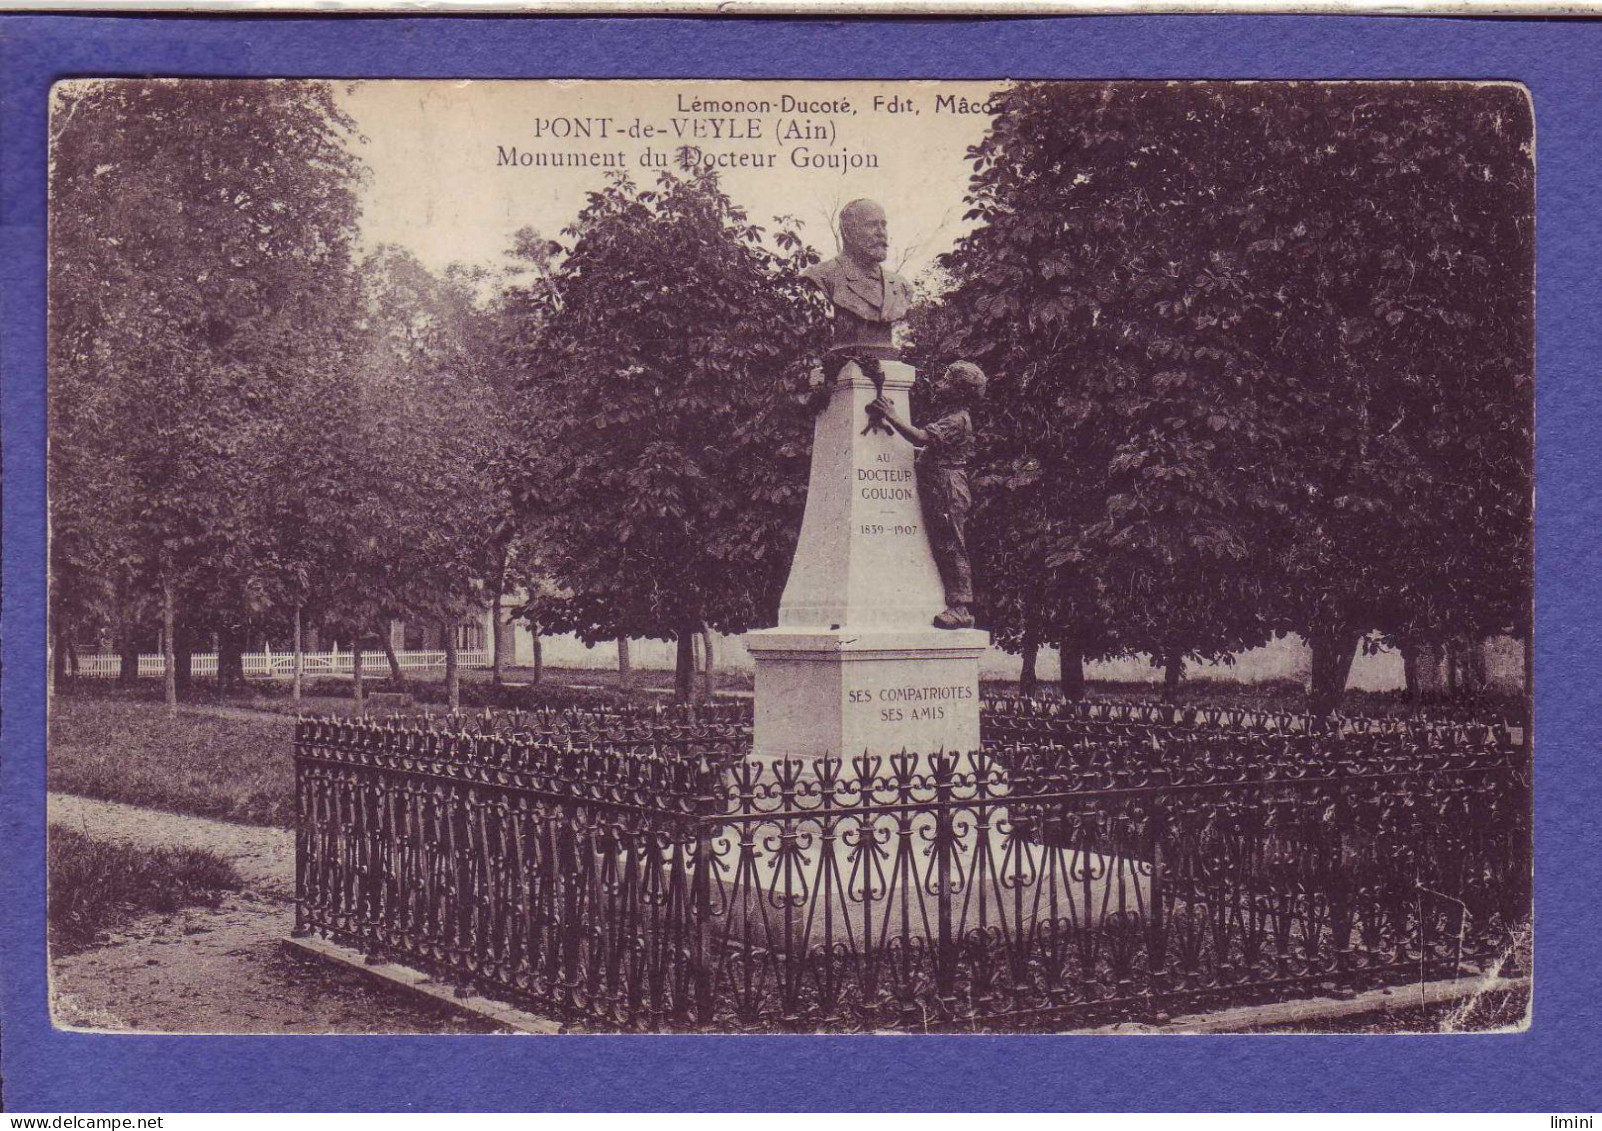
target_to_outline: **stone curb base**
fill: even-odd
[[[1511,978],[1467,976],[1457,979],[1448,979],[1372,990],[1347,998],[1313,998],[1269,1003],[1174,1017],[1159,1023],[1127,1022],[1073,1032],[1083,1035],[1170,1035],[1237,1033],[1248,1030],[1295,1025],[1310,1025],[1365,1014],[1378,1014],[1415,1008],[1445,1006],[1463,1002],[1485,993],[1531,992],[1530,977]]]
[[[335,964],[386,985],[466,1014],[490,1021],[519,1033],[549,1035],[561,1032],[562,1026],[554,1021],[476,994],[459,998],[452,987],[408,966],[393,962],[369,964],[360,951],[312,936],[303,938],[288,937],[283,941],[287,947],[304,955]]]
[[[1467,977],[1370,991],[1345,999],[1317,998],[1271,1003],[1176,1017],[1158,1024],[1126,1022],[1089,1029],[1063,1030],[1074,1035],[1170,1035],[1231,1033],[1289,1025],[1308,1025],[1352,1016],[1461,1002],[1483,993],[1531,992],[1531,978],[1498,978]],[[384,984],[427,999],[451,1009],[501,1025],[519,1033],[550,1035],[563,1032],[560,1023],[476,994],[459,998],[452,987],[408,966],[392,962],[369,964],[360,951],[315,937],[289,938],[285,945],[305,955],[342,966]],[[886,1035],[911,1035],[897,1031]]]

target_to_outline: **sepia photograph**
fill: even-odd
[[[1536,160],[1533,98],[1522,83],[1457,81],[369,80],[65,78],[50,88],[48,174],[48,921],[50,1017],[65,1031],[211,1034],[1033,1034],[1462,1034],[1528,1030],[1532,1002]]]

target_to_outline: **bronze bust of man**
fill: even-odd
[[[887,226],[884,209],[872,200],[858,199],[846,204],[840,215],[842,253],[833,259],[807,269],[804,275],[815,283],[834,307],[834,336],[829,352],[841,351],[863,357],[891,359],[898,357],[892,342],[893,323],[905,317],[911,302],[911,288],[901,276],[883,266],[888,251]]]

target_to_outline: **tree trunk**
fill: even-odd
[[[305,650],[310,653],[318,653],[322,651],[319,627],[315,624],[306,629],[306,637]]]
[[[503,618],[501,606],[503,584],[502,575],[497,576],[492,595],[491,610],[491,686],[500,687],[503,681],[503,663],[502,659],[503,639]]]
[[[532,682],[536,685],[541,683],[543,675],[543,647],[539,624],[531,623],[530,628],[532,658],[533,662],[533,673]]]
[[[303,648],[303,607],[298,603],[295,607],[293,643],[294,653],[292,684],[292,699],[297,706],[301,703],[303,692],[304,659]]]
[[[118,683],[125,686],[134,684],[138,680],[139,660],[139,640],[135,626],[124,624],[119,642],[119,668]]]
[[[621,635],[617,637],[618,661],[618,686],[620,690],[631,690],[633,685],[630,650],[630,641],[628,635]]]
[[[1184,673],[1185,661],[1183,653],[1171,653],[1164,658],[1163,667],[1163,689],[1161,699],[1164,703],[1173,703],[1177,700],[1178,689]]]
[[[1022,666],[1019,682],[1019,694],[1025,697],[1034,697],[1038,688],[1037,666],[1039,647],[1038,633],[1031,627],[1024,630],[1022,645]]]
[[[1085,696],[1085,681],[1083,667],[1083,650],[1076,640],[1065,640],[1059,643],[1060,666],[1059,685],[1063,699],[1069,701],[1082,700]]]
[[[55,687],[65,683],[67,676],[67,650],[65,640],[65,635],[58,618],[52,632],[53,641],[51,671]]]
[[[1522,627],[1523,636],[1522,645],[1522,695],[1528,711],[1533,684],[1535,657],[1533,645],[1533,626],[1527,622]]]
[[[1467,696],[1476,697],[1482,695],[1488,684],[1488,675],[1485,662],[1484,641],[1478,636],[1465,639],[1462,651],[1463,674],[1462,681],[1462,690]]]
[[[1444,691],[1445,681],[1445,653],[1444,646],[1439,644],[1425,643],[1417,647],[1417,672],[1421,702],[1440,695]]]
[[[175,662],[175,680],[178,687],[186,690],[193,685],[193,632],[180,624],[174,628],[173,643]],[[174,615],[176,620],[176,609]]]
[[[1422,706],[1423,692],[1420,668],[1420,651],[1417,645],[1409,643],[1402,643],[1398,647],[1403,663],[1404,687],[1406,697],[1412,709],[1416,711]]]
[[[216,682],[219,689],[231,689],[242,685],[244,681],[243,658],[243,634],[237,626],[229,625],[222,630],[219,637],[218,658],[216,676]]]
[[[491,685],[498,688],[503,682],[503,660],[504,632],[502,602],[505,595],[510,547],[510,537],[498,537],[496,544],[496,551],[490,585],[490,621]]]
[[[365,693],[361,641],[359,637],[353,637],[352,646],[352,673],[353,677],[352,686],[353,708],[355,715],[359,717],[365,717]]]
[[[675,697],[681,702],[691,702],[694,696],[695,670],[694,643],[698,630],[690,624],[682,625],[677,634],[677,641],[675,679]]]
[[[403,688],[406,683],[405,675],[393,646],[392,635],[386,622],[381,628],[380,636],[393,683],[399,688]]]
[[[1309,633],[1308,640],[1311,650],[1311,668],[1308,701],[1308,712],[1318,717],[1326,717],[1338,709],[1341,701],[1361,634],[1355,630],[1339,630]]]
[[[448,620],[443,623],[443,637],[445,656],[445,680],[449,710],[454,713],[460,711],[460,679],[456,630],[456,621]]]
[[[703,699],[709,703],[714,700],[716,691],[714,644],[712,630],[703,624],[701,633],[704,660],[702,694]]]
[[[176,626],[173,589],[170,581],[164,580],[162,588],[162,642],[164,685],[164,696],[169,715],[173,717],[177,715],[177,695],[178,681],[177,660],[175,648]]]
[[[1448,698],[1456,699],[1459,690],[1458,651],[1457,641],[1448,639],[1443,645],[1445,680],[1445,692]]]

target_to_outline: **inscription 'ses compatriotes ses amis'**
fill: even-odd
[[[873,689],[858,688],[847,690],[848,703],[865,704],[877,700],[883,702],[918,702],[942,700],[967,700],[976,698],[974,688],[964,684],[938,686],[910,686]]]

